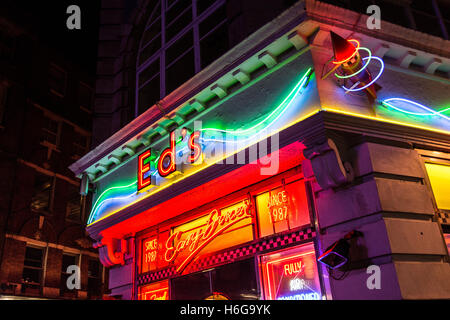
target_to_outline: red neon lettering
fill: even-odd
[[[192,164],[196,163],[202,154],[201,147],[197,142],[197,141],[200,136],[200,131],[196,131],[191,134],[191,135],[189,139],[188,145],[191,151],[191,153],[189,156],[189,162]]]
[[[187,249],[191,252],[187,258],[183,261],[177,269],[177,273],[183,270],[193,257],[215,238],[229,228],[240,221],[251,216],[251,214],[248,202],[246,201],[238,208],[221,214],[219,210],[215,209],[211,212],[209,218],[208,218],[206,227],[193,232],[187,236],[185,240],[178,242],[175,247],[173,244],[175,240],[179,240],[184,232],[180,231],[176,232],[169,237],[166,243],[166,247],[165,258],[167,262],[174,260],[180,252]]]
[[[150,174],[147,178],[144,178],[144,174],[150,171],[150,163],[148,163],[144,164],[145,160],[149,158],[151,155],[151,150],[148,150],[139,155],[138,160],[138,191],[150,185],[151,183],[151,178]]]
[[[288,263],[283,265],[283,271],[285,276],[290,276],[304,271],[304,269],[305,265],[301,262],[303,261],[297,261],[299,262]]]
[[[165,177],[176,171],[176,146],[175,133],[173,130],[170,135],[170,147],[164,150],[161,154],[158,163],[158,170],[159,174],[161,177]],[[170,159],[170,164],[165,167],[164,165],[163,165],[166,158]]]

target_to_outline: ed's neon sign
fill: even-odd
[[[182,172],[178,169],[176,153],[176,140],[175,131],[170,132],[170,146],[162,151],[156,163],[157,167],[156,169],[160,176],[168,178]],[[138,191],[150,186],[156,186],[155,169],[151,167],[152,161],[156,159],[156,154],[150,148],[139,155],[138,160],[138,183],[137,185]],[[199,131],[195,131],[190,136],[188,140],[188,146],[190,153],[187,157],[187,159],[190,164],[197,164],[199,159],[201,159],[202,151],[201,147],[199,143],[200,133]],[[183,140],[187,134],[187,129],[183,128],[181,132]]]

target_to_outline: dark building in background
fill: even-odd
[[[8,299],[16,297],[87,299],[102,298],[105,274],[97,253],[85,231],[85,224],[90,205],[89,200],[79,194],[80,183],[68,169],[68,165],[88,152],[91,144],[91,126],[93,107],[95,70],[83,59],[92,53],[86,44],[79,50],[85,52],[77,57],[76,44],[66,45],[75,39],[66,34],[66,11],[63,3],[51,8],[24,1],[2,1],[0,12],[0,235],[0,299]],[[70,264],[79,266],[81,273],[81,290],[67,290],[67,268]]]

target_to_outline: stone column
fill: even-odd
[[[330,279],[330,288],[333,299],[435,299],[450,298],[450,264],[441,229],[434,218],[435,210],[433,206],[431,190],[424,179],[426,174],[418,154],[410,144],[390,141],[346,136],[336,149],[324,147],[324,144],[309,144],[303,153],[308,159],[304,166],[307,175],[309,169],[315,180],[314,187],[315,200],[319,230],[319,241],[323,250],[350,231],[355,230],[362,232],[364,236],[351,240],[350,263],[332,272]],[[369,289],[366,282],[371,275],[366,272],[369,265],[379,265],[381,280],[379,289]]]

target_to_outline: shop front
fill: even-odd
[[[92,192],[93,196],[87,231],[94,240],[103,264],[110,268],[110,294],[126,299],[155,300],[178,299],[255,299],[282,300],[447,298],[450,287],[448,244],[450,124],[446,109],[435,107],[448,102],[448,81],[385,63],[388,51],[397,55],[407,49],[394,43],[386,44],[383,37],[371,37],[317,20],[314,11],[307,13],[299,7],[278,17],[268,28],[262,28],[174,92],[153,106],[73,165],[71,169],[82,181],[82,193]],[[381,271],[380,284],[369,284],[370,270]]]

